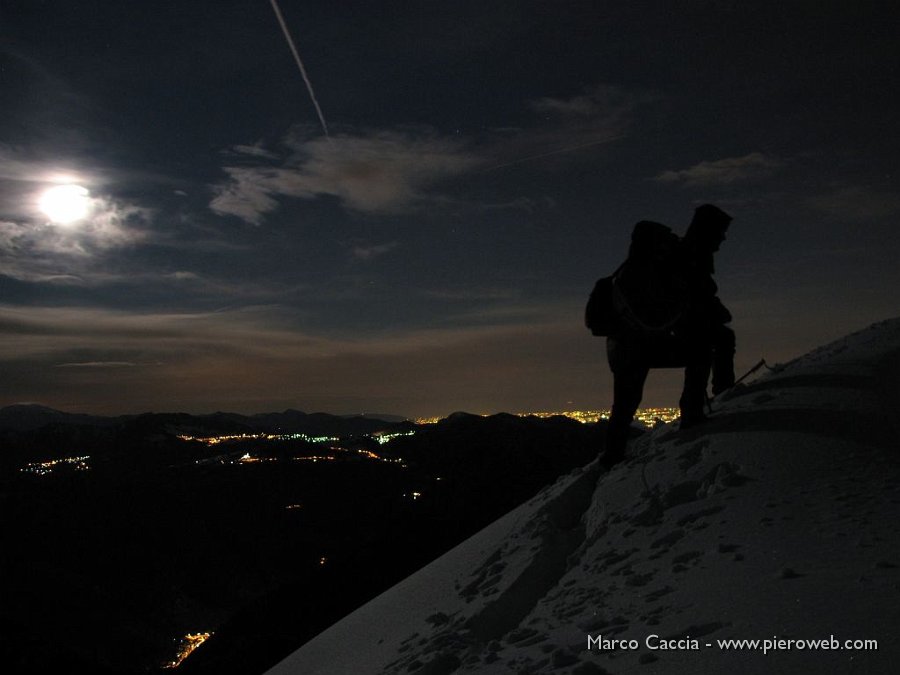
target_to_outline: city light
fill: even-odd
[[[224,443],[246,441],[272,441],[301,440],[316,444],[336,442],[340,439],[332,436],[311,436],[302,433],[288,434],[274,434],[258,433],[256,434],[232,434],[228,435],[204,436],[179,435],[176,437],[183,441],[192,441],[199,442],[208,446],[218,445]]]
[[[399,432],[390,434],[382,432],[377,432],[371,436],[380,444],[384,445],[399,437],[410,436],[416,435],[414,429],[406,432]]]
[[[277,460],[273,457],[262,457],[251,455],[250,453],[246,453],[239,458],[239,463],[244,464],[267,462],[272,462]]]
[[[259,443],[252,451],[239,451],[193,461],[198,465],[243,465],[284,461],[315,463],[358,459],[397,464],[406,469],[407,465],[402,457],[386,457],[365,448],[344,447],[345,440],[332,436],[313,436],[302,433],[281,434],[261,433],[250,433],[206,436],[178,435],[179,439],[188,442],[198,442],[210,447],[250,441]],[[288,441],[301,440],[312,444],[325,445],[329,454],[296,455],[288,459],[267,455],[263,447],[267,443]],[[564,417],[575,420],[583,424],[593,424],[609,419],[610,409],[592,410],[536,411],[515,413],[520,417],[533,417],[541,419]],[[680,415],[678,408],[667,407],[663,408],[644,408],[637,411],[634,418],[638,423],[650,428],[677,420]],[[61,462],[70,462],[78,471],[89,468],[85,461],[90,458],[84,457],[26,465],[22,470],[44,476]],[[377,431],[365,436],[381,445],[386,445],[401,437],[415,436],[416,429],[397,432]],[[418,425],[435,424],[443,418],[420,418],[414,421]],[[486,418],[491,415],[481,414]]]
[[[69,468],[78,471],[86,471],[91,469],[89,464],[90,456],[81,456],[79,457],[73,457],[26,464],[20,471],[26,473],[42,476],[48,475],[58,469],[63,468]]]
[[[638,410],[634,418],[650,428],[655,426],[659,423],[669,423],[680,418],[680,410],[677,408],[650,408]]]
[[[174,659],[163,666],[166,669],[173,669],[179,667],[190,654],[214,634],[211,632],[205,632],[203,633],[187,634],[180,640],[177,653]]]
[[[420,425],[430,425],[435,424],[441,421],[445,417],[424,417],[422,418],[418,418],[414,420],[415,424]]]
[[[609,409],[594,410],[544,411],[521,412],[515,414],[520,417],[536,417],[542,419],[546,419],[554,417],[567,417],[585,424],[596,423],[601,420],[608,420],[611,412]],[[665,407],[663,408],[645,408],[637,411],[635,419],[647,426],[652,427],[659,422],[668,423],[677,420],[680,416],[679,408]],[[415,423],[421,425],[434,424],[446,418],[432,417],[415,419]],[[482,413],[482,417],[490,416]]]

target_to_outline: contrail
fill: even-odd
[[[610,142],[622,136],[620,135],[614,135],[602,139],[571,146],[561,148],[517,159],[485,168],[481,171],[486,172],[550,156],[569,152],[596,145]]]
[[[277,0],[269,0],[284,34],[307,88],[316,111],[325,135],[330,141],[330,137],[326,121],[315,95],[311,82],[307,74],[296,47],[279,7]]]

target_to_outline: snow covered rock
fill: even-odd
[[[900,652],[897,635],[900,624],[900,319],[884,322],[819,349],[717,399],[708,424],[681,432],[676,424],[658,427],[630,445],[627,460],[607,473],[595,462],[565,477],[467,541],[328,629],[269,671],[270,675],[323,675],[493,673],[568,673],[579,675],[630,673],[890,673]]]

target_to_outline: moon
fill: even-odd
[[[42,193],[39,202],[39,208],[53,223],[64,224],[70,224],[85,218],[89,212],[90,204],[89,190],[79,185],[71,184],[53,186]]]

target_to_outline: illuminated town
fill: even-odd
[[[201,437],[186,435],[179,435],[178,438],[185,441],[197,441],[209,446],[230,442],[259,440],[270,441],[301,440],[312,443],[323,443],[336,442],[340,440],[336,437],[328,436],[320,436],[314,437],[303,433],[287,434],[274,434],[259,433],[255,434],[236,434]]]
[[[288,434],[237,434],[213,436],[199,436],[181,435],[177,437],[184,441],[200,442],[208,446],[226,445],[240,442],[251,441],[265,442],[299,440],[327,447],[330,454],[305,455],[291,457],[292,461],[315,462],[354,457],[378,461],[403,464],[403,459],[384,457],[368,449],[349,450],[339,445],[341,439],[330,436],[310,436],[302,433]],[[529,412],[516,414],[521,417],[535,417],[543,419],[564,416],[585,424],[595,423],[609,418],[609,410],[592,410],[588,411]],[[680,411],[676,408],[645,408],[637,411],[634,419],[649,428],[678,419]],[[233,453],[196,461],[197,464],[249,464],[278,461],[277,458],[246,452],[239,455]],[[400,437],[414,436],[415,430],[391,433],[379,431],[365,437],[385,445]],[[420,418],[415,420],[416,425],[434,424],[445,418]]]
[[[178,668],[189,655],[214,634],[210,632],[203,632],[205,633],[188,634],[181,638],[175,658],[164,665],[163,668],[168,669]]]
[[[610,409],[602,410],[574,411],[564,411],[548,412],[544,411],[515,413],[519,416],[524,417],[552,418],[560,416],[567,417],[586,424],[609,419]],[[635,419],[650,428],[661,422],[668,423],[678,419],[681,413],[678,408],[664,407],[666,408],[645,408],[637,411]],[[418,424],[434,424],[445,418],[431,417],[429,418],[419,418],[414,421]]]
[[[90,469],[89,461],[91,456],[81,456],[79,457],[73,457],[30,463],[24,466],[20,471],[26,473],[42,476],[48,475],[60,469],[71,469],[77,471],[86,471]]]
[[[411,436],[415,434],[415,431],[408,431],[406,432],[390,433],[390,434],[382,432],[377,432],[372,436],[379,444],[384,445],[399,437],[407,436]]]
[[[256,442],[260,444],[283,441],[301,441],[327,447],[327,453],[292,456],[289,461],[304,462],[327,462],[339,459],[361,459],[405,465],[403,458],[385,457],[365,448],[347,449],[341,445],[342,439],[332,436],[312,436],[302,433],[280,434],[262,433],[248,434],[244,433],[206,436],[178,435],[179,439],[186,442],[198,442],[209,447],[218,446],[226,447],[247,442]],[[90,469],[90,456],[79,456],[29,463],[19,471],[39,476],[46,476],[60,470],[86,471]],[[224,464],[254,464],[280,461],[278,458],[244,449],[238,452],[233,452],[194,461],[197,465]],[[610,410],[589,410],[585,411],[543,411],[515,413],[521,417],[534,417],[544,419],[562,416],[587,424],[609,419]],[[679,418],[679,408],[645,408],[637,411],[635,419],[650,429],[660,423],[669,423]],[[377,431],[366,437],[382,445],[386,445],[399,438],[415,435],[415,429],[401,432]],[[435,424],[446,418],[434,417],[413,420],[418,425]]]

